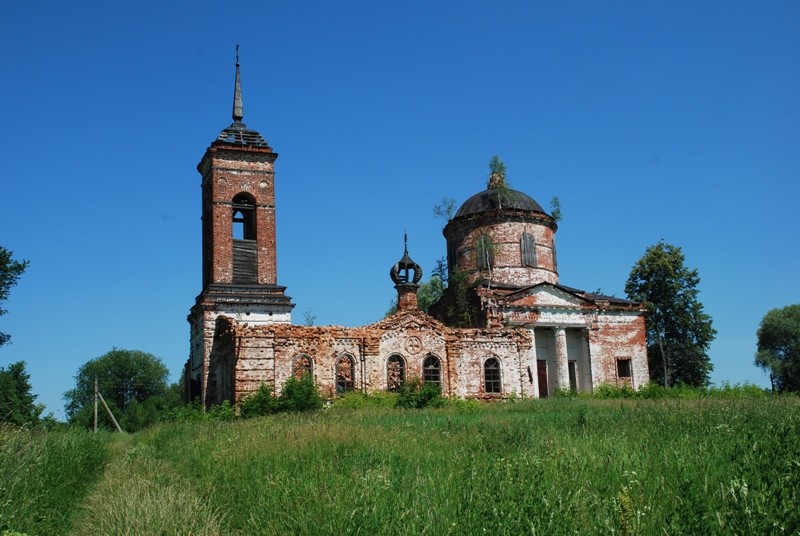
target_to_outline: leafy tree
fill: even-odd
[[[692,386],[703,386],[708,384],[709,374],[713,367],[707,354],[708,349],[716,334],[710,316],[703,312],[703,306],[698,300],[700,278],[696,269],[689,269],[684,264],[684,256],[680,248],[661,241],[647,249],[642,258],[635,264],[625,285],[625,290],[629,299],[642,303],[647,309],[647,343],[651,379],[667,386],[685,385]]]
[[[771,309],[763,318],[757,332],[758,343],[755,364],[769,372],[773,390],[784,391],[800,391],[800,303],[781,308]]]
[[[134,432],[159,421],[170,404],[170,393],[167,382],[169,372],[165,365],[156,357],[142,351],[115,349],[82,365],[75,377],[76,387],[65,394],[66,404],[65,408],[68,419],[71,424],[89,427],[93,426],[94,384],[96,377],[99,391],[123,429],[128,432]],[[111,428],[111,421],[102,409],[98,413],[99,424]]]
[[[28,261],[16,261],[12,259],[12,252],[0,246],[0,305],[8,298],[11,288],[17,283],[18,279],[28,265]],[[9,342],[10,338],[8,334],[0,332],[0,347]],[[7,311],[0,307],[0,316],[4,315]]]
[[[44,406],[35,404],[36,395],[31,393],[30,377],[25,370],[25,361],[19,361],[10,365],[6,368],[0,368],[0,422],[22,425],[38,423],[41,414]]]

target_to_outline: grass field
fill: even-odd
[[[535,400],[429,410],[361,409],[334,408],[313,414],[284,414],[248,420],[171,423],[128,436],[66,432],[0,431],[0,528],[35,534],[353,534],[800,534],[800,402],[796,397],[755,399],[635,400]]]

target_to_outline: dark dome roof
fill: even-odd
[[[454,217],[465,216],[490,210],[494,210],[499,208],[531,212],[546,213],[536,201],[524,193],[514,190],[508,188],[501,199],[502,203],[498,203],[498,189],[488,189],[474,195],[464,202]]]

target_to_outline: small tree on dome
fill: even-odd
[[[506,167],[497,154],[490,159],[489,166],[490,171],[488,179],[487,188],[493,192],[495,201],[498,209],[502,210],[504,204],[508,205],[513,196],[512,191],[509,187],[506,178]]]

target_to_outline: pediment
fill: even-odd
[[[570,308],[577,307],[581,307],[591,303],[584,298],[548,283],[542,283],[519,291],[506,297],[505,301],[507,306],[518,307],[566,307]]]
[[[368,326],[384,330],[428,330],[443,333],[448,327],[427,314],[418,310],[413,311],[405,311],[397,312],[384,319]]]

